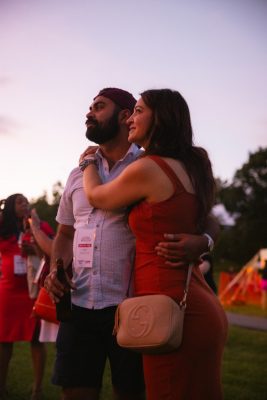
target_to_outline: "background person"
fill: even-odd
[[[196,234],[203,231],[207,217],[213,204],[215,184],[210,163],[206,151],[193,145],[192,132],[189,109],[183,97],[176,91],[164,89],[144,91],[135,106],[133,115],[128,119],[129,129],[129,141],[146,149],[144,156],[130,165],[115,179],[103,184],[96,167],[97,158],[91,157],[82,165],[85,169],[83,181],[85,193],[91,205],[109,212],[133,204],[129,216],[129,224],[136,238],[135,277],[135,295],[155,294],[159,293],[168,295],[178,302],[182,300],[188,266],[181,268],[167,268],[164,264],[164,260],[154,252],[155,245],[163,238],[164,232],[176,233],[181,232]],[[184,324],[183,342],[177,351],[168,354],[152,355],[143,355],[143,361],[147,396],[147,400],[162,400],[163,398],[182,399],[217,400],[222,399],[221,378],[221,362],[227,331],[227,318],[217,298],[207,286],[199,269],[194,267],[191,279]]]
[[[205,254],[201,255],[201,261],[199,265],[200,270],[202,273],[207,283],[213,291],[216,295],[217,293],[217,287],[216,283],[214,279],[213,270],[213,262],[212,257],[210,253],[203,253]]]
[[[13,194],[6,199],[1,213],[0,230],[0,250],[2,257],[2,274],[0,278],[0,398],[4,399],[6,395],[6,384],[10,360],[12,356],[14,342],[22,341],[26,341],[30,342],[34,377],[31,399],[34,400],[40,399],[42,382],[43,378],[46,354],[44,345],[38,341],[40,327],[39,321],[31,317],[34,300],[29,298],[26,270],[26,251],[35,252],[34,247],[29,243],[25,243],[23,249],[21,239],[24,233],[25,229],[24,219],[28,217],[29,213],[29,204],[27,199],[21,194]]]
[[[54,232],[50,226],[45,222],[40,220],[36,210],[32,208],[31,212],[31,216],[29,219],[30,229],[36,243],[41,251],[40,257],[45,258],[45,264],[43,267],[47,271],[41,271],[41,274],[40,274],[42,281],[49,272],[50,260],[51,255]],[[55,342],[57,337],[58,329],[58,324],[46,321],[41,318],[41,325],[39,339],[40,342]],[[43,282],[36,281],[38,285],[43,285]]]
[[[267,306],[267,260],[265,260],[263,269],[259,269],[259,273],[261,274],[261,279],[260,283],[261,291],[261,306],[263,310],[266,310]]]

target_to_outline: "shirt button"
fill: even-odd
[[[93,271],[93,275],[97,275],[97,271]]]
[[[93,247],[96,249],[99,247],[95,246]]]

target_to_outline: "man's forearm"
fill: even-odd
[[[62,258],[64,265],[65,268],[67,268],[71,261],[73,256],[73,235],[69,233],[63,232],[60,228],[53,242],[52,248],[51,263],[50,271],[56,269],[56,261],[58,258]]]
[[[158,255],[166,258],[166,264],[175,267],[180,267],[181,264],[185,262],[198,260],[201,255],[211,250],[209,244],[209,240],[207,236],[211,237],[214,243],[215,243],[218,238],[220,232],[220,228],[219,224],[214,217],[210,215],[207,219],[205,228],[202,233],[197,235],[195,234],[165,234],[164,237],[166,241],[158,243],[155,249]],[[204,236],[204,233],[209,234]]]
[[[220,232],[220,226],[217,220],[214,216],[210,215],[209,215],[206,221],[206,226],[205,224],[204,232],[208,233],[212,238],[214,242],[216,242],[219,236]]]

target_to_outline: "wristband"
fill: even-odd
[[[80,162],[79,167],[82,172],[84,171],[87,166],[92,164],[96,165],[96,161],[95,158],[94,158],[90,157],[92,158],[87,158]]]
[[[207,233],[203,233],[202,236],[205,236],[208,240],[208,250],[211,252],[213,250],[214,246],[214,241],[211,236]]]

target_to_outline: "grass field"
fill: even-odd
[[[256,331],[237,327],[231,327],[223,361],[223,374],[224,400],[267,400],[267,386],[266,382],[267,372],[267,332]],[[29,346],[24,343],[16,343],[14,350],[14,355],[11,362],[8,384],[10,400],[28,400],[30,391],[32,371],[31,368]],[[55,400],[59,399],[59,389],[53,386],[50,382],[50,377],[52,368],[55,349],[54,344],[48,344],[48,358],[44,386],[44,400]],[[101,400],[107,400],[111,399],[111,393],[109,371],[107,366],[105,375],[102,393]]]
[[[225,400],[267,400],[267,386],[266,382],[267,370],[267,332],[263,332],[235,327],[231,327],[228,342],[225,350],[223,366],[223,383]]]

